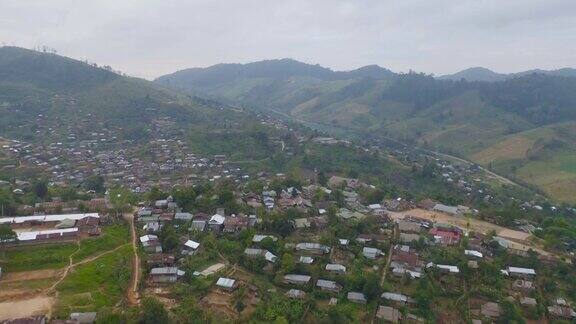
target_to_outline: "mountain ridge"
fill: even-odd
[[[513,73],[507,73],[509,74],[495,72],[489,69],[482,67],[472,67],[460,71],[453,74],[449,74],[438,76],[437,79],[442,80],[449,80],[458,81],[462,79],[469,81],[481,81],[492,82],[503,81],[510,78],[526,76],[532,74],[540,74],[552,76],[572,77],[576,77],[576,69],[567,67],[553,70],[534,69]]]
[[[498,156],[495,161],[478,158],[477,154],[507,139],[510,135],[544,127],[552,127],[559,122],[576,121],[576,78],[540,73],[523,73],[498,81],[475,81],[440,79],[427,74],[413,72],[402,74],[377,72],[377,78],[354,74],[338,74],[338,78],[321,78],[295,74],[288,77],[237,76],[231,79],[222,74],[219,82],[203,83],[201,74],[192,73],[195,82],[186,82],[186,77],[172,83],[173,75],[165,76],[155,82],[195,94],[258,110],[273,111],[319,126],[350,133],[367,138],[392,137],[406,142],[437,149],[474,160],[488,167],[495,162],[508,175],[538,185],[546,191],[549,187],[539,181],[532,181],[523,170],[535,164],[535,158],[547,156],[551,174],[550,179],[559,179],[563,176],[561,170],[554,171],[554,152],[572,162],[571,151],[576,164],[576,147],[569,145],[549,145],[544,156],[544,150],[533,148],[534,154],[517,159]],[[553,132],[551,143],[571,143],[570,132]],[[494,72],[476,68],[471,72],[482,72],[489,79],[494,77]],[[565,187],[576,189],[576,172],[573,179]],[[555,189],[547,191],[552,195],[559,190]]]

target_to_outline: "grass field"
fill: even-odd
[[[77,262],[93,255],[113,249],[130,241],[130,234],[128,226],[123,225],[104,226],[102,235],[96,238],[85,239],[80,242],[80,247],[73,243],[68,243],[32,246],[25,246],[5,251],[0,251],[0,267],[2,267],[4,272],[13,272],[28,271],[44,269],[53,269],[64,268],[69,262],[69,258],[73,253],[73,261]]]
[[[485,165],[498,160],[520,159],[524,159],[528,151],[534,144],[535,140],[524,136],[514,136],[491,146],[471,156],[471,159],[481,164]]]
[[[94,311],[107,306],[114,306],[123,297],[125,289],[128,287],[131,274],[131,268],[132,246],[127,246],[120,248],[117,252],[103,256],[93,261],[80,265],[72,270],[68,275],[65,280],[58,285],[59,298],[55,306],[55,314],[60,317],[67,317],[70,312],[79,311],[77,312]]]
[[[532,183],[541,188],[547,194],[552,197],[561,201],[570,202],[576,202],[576,154],[565,153],[561,154],[556,154],[552,159],[544,161],[530,161],[522,167],[517,170],[516,175],[521,179],[527,182]]]
[[[69,263],[69,256],[77,250],[77,245],[72,243],[38,246],[27,246],[0,252],[0,265],[3,269],[4,272],[12,272],[27,271],[43,269],[53,269],[62,268]]]
[[[118,246],[130,242],[130,232],[127,225],[113,225],[111,226],[103,227],[102,235],[96,238],[92,238],[81,241],[79,251],[73,255],[73,261],[76,262],[80,261],[90,256],[106,251],[111,250]]]

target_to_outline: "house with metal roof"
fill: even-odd
[[[199,247],[200,247],[200,243],[197,242],[192,240],[189,240],[184,243],[182,251],[182,254],[188,255],[192,255],[196,253],[197,252]]]
[[[507,267],[506,271],[510,276],[522,278],[532,278],[537,275],[534,269],[527,268],[513,267]]]
[[[221,277],[217,280],[216,285],[217,287],[227,290],[233,290],[237,287],[237,283],[235,279]]]
[[[341,288],[343,287],[334,281],[326,280],[322,279],[318,279],[316,285],[318,287],[322,290],[326,291],[335,292],[340,292]]]
[[[178,212],[176,213],[175,214],[174,219],[180,221],[190,221],[193,219],[193,215],[191,213],[185,212]]]
[[[150,272],[150,278],[152,282],[157,283],[172,283],[177,281],[181,277],[186,273],[180,270],[176,267],[162,267],[160,268],[152,268]]]
[[[344,265],[338,264],[327,264],[325,268],[325,270],[332,273],[341,274],[345,274],[346,272],[346,268]]]
[[[316,254],[326,254],[330,252],[330,247],[323,245],[319,243],[298,243],[296,246],[296,250],[301,251],[303,251]]]
[[[376,259],[380,256],[384,254],[380,249],[369,247],[364,247],[362,251],[363,256],[369,259],[373,259],[372,260]]]
[[[256,258],[257,257],[264,257],[267,261],[272,263],[276,262],[277,258],[277,256],[276,256],[267,250],[263,249],[251,248],[246,248],[244,252],[248,257]]]
[[[290,284],[302,285],[307,284],[310,282],[311,276],[307,275],[293,274],[288,274],[283,277],[285,283]]]
[[[414,303],[413,299],[405,295],[398,293],[388,292],[384,292],[381,296],[381,298],[394,302],[398,304]]]
[[[347,297],[348,300],[355,303],[366,304],[367,302],[366,296],[363,293],[359,292],[348,292]]]

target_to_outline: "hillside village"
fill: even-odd
[[[377,201],[367,200],[367,192],[376,190],[374,186],[359,179],[336,175],[320,180],[317,176],[303,180],[293,179],[286,175],[263,172],[250,176],[231,170],[225,158],[215,158],[194,160],[205,171],[192,188],[184,185],[157,187],[147,197],[156,199],[135,203],[133,215],[142,270],[139,297],[153,296],[172,312],[179,313],[184,292],[189,288],[194,299],[193,307],[206,321],[236,320],[254,317],[267,322],[283,318],[292,321],[328,316],[335,321],[350,321],[358,317],[368,321],[397,322],[489,322],[516,318],[560,320],[570,320],[576,317],[570,297],[561,290],[548,288],[550,281],[565,280],[550,272],[550,267],[570,267],[571,260],[546,251],[530,237],[534,228],[520,223],[509,229],[476,219],[478,211],[471,207],[427,199],[416,201],[399,197]],[[82,208],[96,213],[44,215],[51,211],[62,211],[62,206],[50,210],[48,202],[22,209],[42,215],[4,217],[0,221],[17,233],[16,240],[3,242],[7,246],[33,246],[90,240],[102,235],[102,229],[122,222],[108,192],[104,198],[93,198],[83,203]],[[436,161],[443,171],[440,176],[448,184],[454,184],[470,195],[475,184],[454,180],[471,172],[444,165],[445,161]],[[105,177],[107,186],[115,182],[116,170],[139,171],[143,169],[122,162],[121,155],[110,154],[118,158]],[[99,315],[97,311],[62,313],[55,317],[70,316],[68,321],[80,323],[79,317],[96,319]],[[79,204],[67,203],[67,212],[79,212]],[[323,140],[321,145],[352,145],[345,143]],[[134,193],[140,193],[141,187],[126,185]],[[3,276],[10,277],[10,271],[4,271]],[[28,320],[42,320],[41,315]]]
[[[52,96],[49,104],[75,113],[55,114],[34,113],[32,118],[8,125],[0,141],[0,322],[17,323],[257,322],[327,322],[474,323],[547,322],[568,323],[575,320],[576,295],[574,206],[555,203],[531,188],[514,182],[467,161],[414,146],[376,138],[344,139],[261,113],[211,102],[201,102],[217,116],[200,114],[193,127],[182,119],[184,107],[170,110],[176,99],[144,99],[143,118],[132,126],[112,117],[108,121],[83,110],[75,96],[59,94]],[[5,101],[0,108],[12,114],[32,114],[17,104]]]

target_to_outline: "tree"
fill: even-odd
[[[48,189],[47,182],[44,180],[40,180],[34,184],[34,191],[36,195],[37,196],[42,199],[46,198],[48,194]]]
[[[116,188],[110,190],[109,194],[109,198],[112,205],[116,212],[119,213],[126,212],[130,210],[130,205],[135,202],[134,194],[130,191],[124,188]]]
[[[501,303],[502,311],[502,315],[499,322],[504,323],[512,323],[521,324],[525,323],[525,321],[522,316],[520,309],[513,303],[507,300],[505,300]]]
[[[325,173],[321,171],[322,172],[319,172],[317,177],[318,183],[322,185],[322,186],[326,186],[328,181],[328,178]]]
[[[153,201],[163,199],[168,196],[167,195],[167,194],[161,191],[159,187],[155,186],[153,187],[152,187],[150,191],[145,195],[145,199],[149,201]]]
[[[149,297],[143,300],[142,305],[142,314],[138,323],[145,324],[170,323],[169,317],[167,312],[162,304],[157,300],[153,298]]]
[[[97,193],[101,194],[105,192],[104,182],[104,178],[98,175],[94,175],[87,178],[85,184],[86,189],[95,191]]]
[[[173,251],[174,249],[178,247],[179,243],[179,239],[177,234],[172,226],[164,226],[161,231],[160,238],[161,236],[162,247],[164,251],[169,252]]]
[[[207,323],[210,321],[203,312],[197,305],[197,300],[193,297],[188,296],[184,298],[178,306],[172,310],[175,315],[178,322],[179,323],[194,324]]]
[[[374,273],[368,273],[366,276],[366,280],[364,284],[363,291],[369,301],[370,300],[376,299],[378,298],[380,293],[379,288],[379,283],[378,276]]]
[[[0,242],[8,242],[17,240],[17,234],[7,225],[0,225]]]
[[[295,269],[296,265],[293,254],[288,253],[284,253],[281,260],[281,267],[280,265],[281,272],[285,273],[289,273],[293,271]]]

